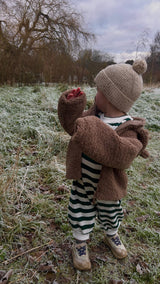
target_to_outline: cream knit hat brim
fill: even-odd
[[[140,95],[142,91],[143,85],[142,77],[141,75],[144,71],[146,69],[146,65],[145,61],[140,60],[138,65],[138,61],[135,61],[135,65],[132,66],[128,64],[117,64],[111,65],[100,71],[95,78],[94,82],[95,80],[96,85],[102,92],[105,96],[115,107],[121,111],[126,112],[128,112],[134,103],[138,98]]]

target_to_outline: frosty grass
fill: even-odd
[[[71,234],[67,219],[67,209],[68,191],[56,191],[61,184],[70,187],[70,182],[65,179],[65,156],[69,137],[62,129],[57,116],[57,105],[60,94],[65,90],[73,87],[59,85],[55,85],[51,87],[38,86],[22,87],[0,87],[0,135],[1,139],[0,148],[0,238],[0,258],[1,262],[0,269],[4,269],[4,262],[24,250],[28,249],[49,241],[53,238],[53,231],[57,242],[61,244],[71,238]],[[148,146],[151,156],[146,162],[140,158],[127,170],[130,177],[129,184],[129,194],[124,203],[128,211],[127,219],[123,224],[121,231],[127,238],[126,232],[128,232],[130,241],[137,256],[134,264],[130,256],[128,266],[122,268],[119,262],[112,273],[114,278],[136,279],[134,283],[158,283],[158,252],[157,248],[159,238],[158,219],[160,208],[158,208],[159,200],[159,174],[160,170],[159,155],[160,121],[159,117],[160,109],[160,88],[146,88],[134,106],[130,115],[146,118],[146,126],[150,131],[151,139]],[[62,283],[105,283],[106,279],[110,279],[110,271],[114,263],[104,265],[102,260],[97,258],[97,263],[91,275],[80,276],[82,282],[78,282],[74,272],[70,270],[71,264],[66,251],[68,266],[64,268],[64,262],[62,259],[62,272],[61,268],[61,262],[58,266],[60,275],[70,275],[71,279],[67,282],[58,282]],[[15,268],[17,272],[13,275],[14,283],[46,283],[37,271],[37,267],[31,266],[24,257],[22,263],[17,257],[15,263],[11,262],[7,268]],[[93,102],[97,89],[86,86],[81,86],[87,96],[87,107]],[[53,252],[44,256],[44,261],[53,261]],[[61,204],[56,201],[61,194],[67,195]],[[49,231],[49,229],[54,220],[54,226],[58,226],[59,230]],[[93,245],[99,245],[98,239],[94,238]],[[136,271],[137,264],[142,270],[142,274]],[[143,219],[140,223],[136,221],[139,216]],[[133,231],[135,239],[131,237]],[[101,270],[97,264],[101,263]],[[129,213],[132,206],[132,214]],[[23,270],[24,264],[27,269]]]

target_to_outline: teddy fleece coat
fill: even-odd
[[[95,195],[95,198],[99,200],[119,200],[127,194],[127,176],[125,171],[131,164],[136,157],[140,154],[143,158],[147,158],[149,154],[145,149],[148,142],[148,131],[144,129],[145,120],[136,117],[133,121],[128,121],[122,124],[115,130],[114,130],[103,122],[96,116],[98,111],[96,108],[95,103],[89,110],[84,111],[86,104],[86,95],[84,94],[78,97],[67,100],[66,96],[71,91],[66,91],[60,97],[58,105],[58,114],[60,122],[65,131],[71,136],[71,139],[68,146],[66,161],[66,178],[76,180],[81,178],[81,158],[82,152],[94,160],[102,165],[100,177]]]

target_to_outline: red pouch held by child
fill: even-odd
[[[72,92],[71,92],[67,95],[67,99],[69,99],[77,97],[82,95],[83,93],[80,88],[79,86],[77,89],[73,89]]]

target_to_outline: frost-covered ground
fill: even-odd
[[[116,261],[104,245],[101,232],[98,225],[95,229],[96,234],[92,236],[92,240],[90,244],[91,258],[93,266],[92,272],[80,273],[72,269],[72,262],[70,252],[72,238],[67,219],[67,207],[69,195],[70,182],[65,179],[65,156],[69,137],[63,130],[60,125],[57,114],[57,105],[60,94],[65,90],[72,87],[62,85],[55,85],[51,87],[38,86],[32,87],[0,87],[0,201],[0,270],[6,271],[13,269],[11,283],[70,283],[76,284],[93,283],[105,284],[111,279],[123,280],[128,284],[145,283],[159,283],[159,253],[158,249],[159,243],[159,216],[160,212],[159,203],[160,166],[159,159],[160,121],[159,117],[160,109],[160,88],[146,88],[132,109],[131,115],[146,118],[146,126],[150,131],[150,139],[148,149],[152,155],[146,161],[140,158],[135,161],[128,171],[129,179],[128,195],[123,204],[126,213],[124,221],[121,227],[121,234],[129,252],[128,258],[124,261]],[[86,86],[81,86],[86,93],[89,106],[94,99],[97,89]]]
[[[7,164],[14,160],[14,148],[18,147],[22,147],[34,138],[38,141],[38,145],[45,144],[46,142],[46,150],[58,139],[59,144],[61,141],[59,132],[63,131],[59,123],[57,115],[57,105],[60,94],[68,86],[62,86],[56,85],[53,87],[32,87],[12,88],[10,87],[0,88],[0,126],[1,144],[0,149],[1,155],[5,155],[9,157],[9,161],[5,160]],[[131,111],[131,115],[143,117],[146,119],[146,127],[150,130],[160,131],[160,121],[159,117],[160,103],[160,89],[147,89],[143,93],[134,106]],[[97,89],[86,86],[81,87],[86,93],[89,104],[93,101]],[[11,151],[13,155],[10,155]]]
[[[160,111],[160,88],[145,88],[143,92],[139,99],[138,99],[130,112],[130,114],[134,116],[138,116],[146,118],[147,126],[150,130],[159,129],[160,131],[160,117],[159,119]],[[96,92],[95,88],[85,87],[84,86],[84,91],[86,92],[88,99],[93,99],[94,95],[95,97]]]

